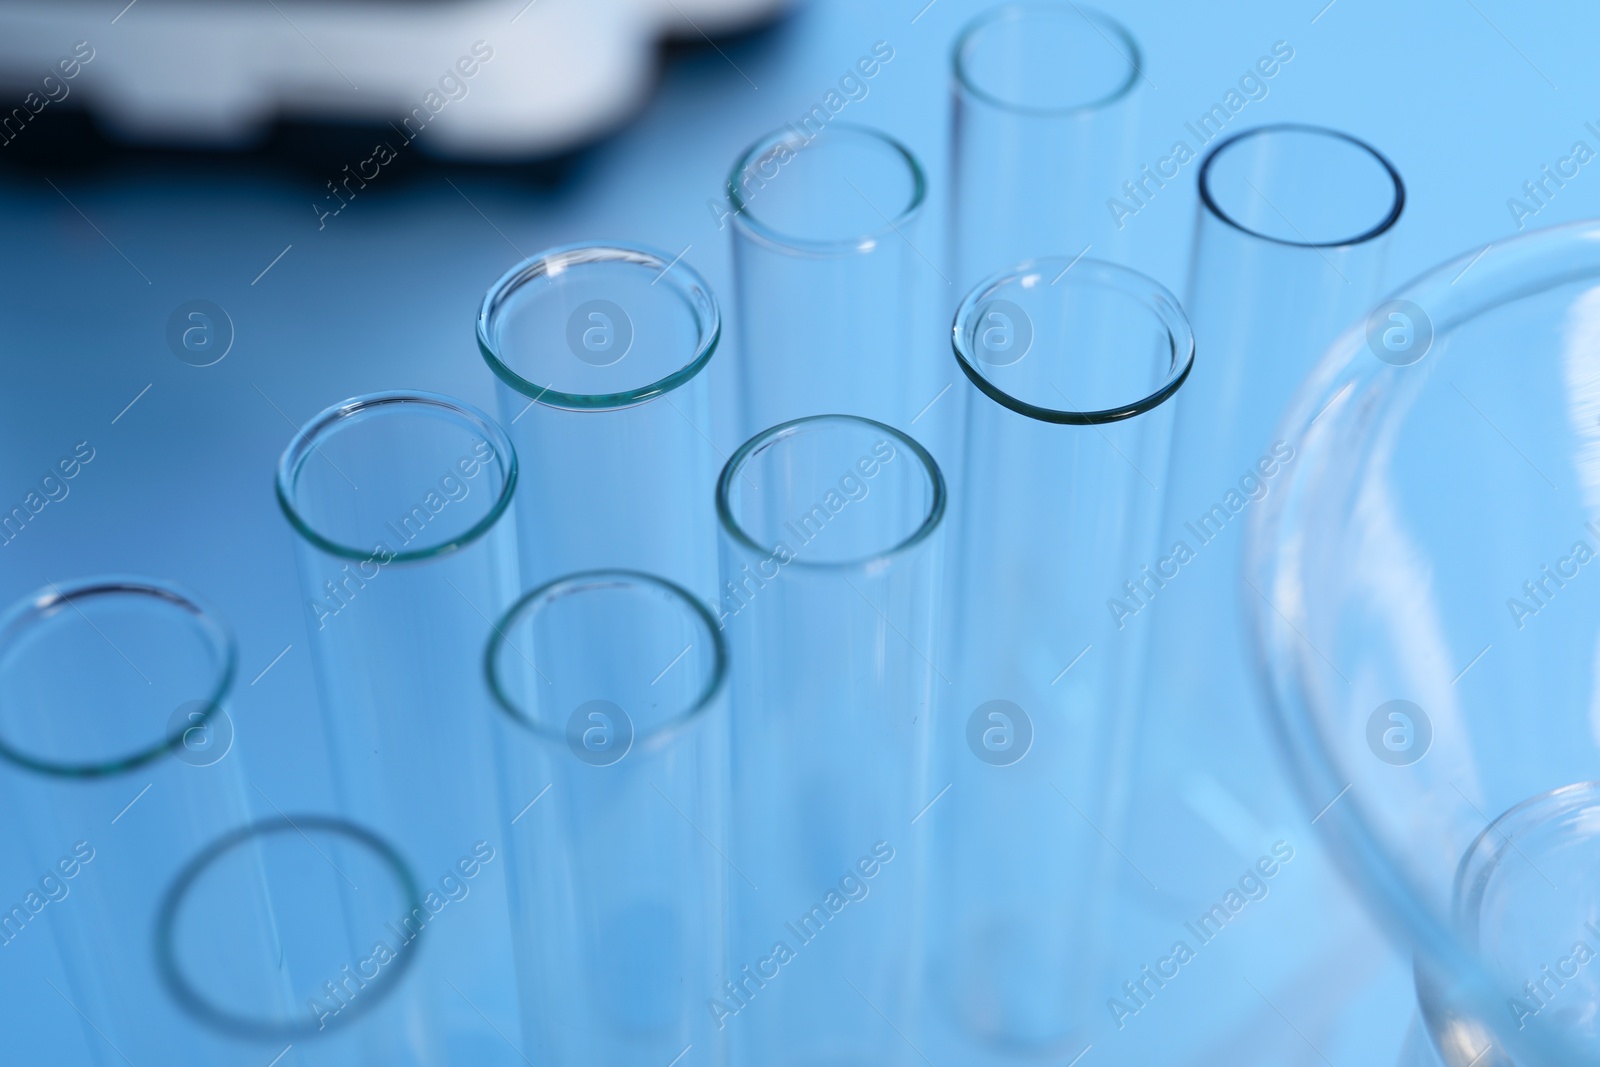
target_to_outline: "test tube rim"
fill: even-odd
[[[1406,191],[1403,179],[1391,161],[1375,147],[1355,136],[1327,127],[1302,123],[1271,123],[1236,132],[1217,144],[1207,153],[1198,172],[1197,183],[1203,210],[1227,226],[1252,238],[1292,248],[1313,249],[1345,248],[1369,242],[1388,232],[1401,217],[1406,201]],[[1353,237],[1329,241],[1313,241],[1291,240],[1262,233],[1239,222],[1221,208],[1212,195],[1210,181],[1212,163],[1225,151],[1241,142],[1266,134],[1307,133],[1341,140],[1367,153],[1383,168],[1393,185],[1393,198],[1390,209],[1377,223]]]
[[[732,513],[729,497],[737,476],[746,461],[760,451],[817,423],[839,421],[871,426],[893,437],[919,460],[929,481],[931,492],[928,510],[915,530],[891,547],[866,557],[839,561],[822,561],[793,558],[784,566],[809,571],[836,573],[876,568],[909,552],[930,538],[944,520],[948,502],[947,484],[942,471],[935,459],[918,441],[893,427],[866,417],[840,413],[830,413],[803,417],[778,424],[751,437],[729,459],[719,476],[716,492],[716,505],[719,522],[724,532],[743,548],[758,554],[770,553],[773,546],[761,544],[748,534]]]
[[[988,106],[1019,115],[1042,118],[1063,118],[1103,111],[1130,96],[1142,74],[1143,54],[1134,35],[1121,21],[1098,9],[1039,2],[1015,2],[995,6],[970,20],[955,39],[951,55],[952,74],[959,89]],[[1127,47],[1128,74],[1117,87],[1103,96],[1081,103],[1058,106],[1025,105],[1005,100],[980,87],[971,77],[964,60],[969,46],[979,33],[1002,21],[1019,20],[1032,13],[1066,13],[1070,10],[1103,31],[1109,31]]]
[[[648,247],[622,242],[583,242],[556,246],[516,263],[487,290],[476,317],[475,334],[481,356],[499,380],[518,393],[543,406],[574,411],[611,411],[635,406],[677,390],[700,374],[717,350],[722,334],[721,312],[714,292],[701,275],[680,256],[674,258]],[[671,275],[671,286],[693,313],[700,332],[693,355],[682,367],[657,380],[629,390],[600,394],[569,393],[531,382],[517,373],[499,357],[491,340],[495,318],[503,301],[523,285],[551,273],[552,265],[561,270],[598,263],[629,263],[657,272],[659,281]]]
[[[394,405],[420,405],[472,424],[506,460],[504,484],[496,500],[483,517],[466,530],[447,541],[424,548],[392,553],[391,563],[409,563],[439,558],[471,545],[496,524],[509,507],[517,484],[519,466],[515,450],[501,426],[480,410],[460,400],[428,391],[392,390],[359,395],[329,406],[299,429],[280,458],[276,479],[276,493],[280,508],[294,529],[315,547],[338,558],[361,562],[373,558],[373,547],[352,547],[323,536],[299,514],[292,500],[299,469],[317,449],[317,441],[348,418]]]
[[[122,757],[88,763],[70,763],[41,759],[19,750],[0,733],[0,757],[28,771],[60,778],[81,780],[111,777],[133,771],[179,750],[188,731],[206,723],[217,713],[232,685],[237,667],[237,645],[232,631],[204,602],[178,585],[159,579],[128,575],[107,575],[58,583],[14,603],[0,618],[0,652],[11,643],[13,633],[46,619],[72,600],[90,597],[132,595],[181,610],[196,622],[217,656],[217,677],[204,701],[206,706],[199,723],[187,722],[160,741]]]
[[[1059,256],[1029,260],[993,274],[976,285],[958,305],[952,328],[952,343],[956,360],[970,381],[989,399],[1017,413],[1039,421],[1061,425],[1103,425],[1131,418],[1156,408],[1177,393],[1193,369],[1196,341],[1182,305],[1166,287],[1141,273],[1103,260]],[[1164,382],[1146,397],[1118,407],[1087,411],[1047,408],[1016,398],[991,382],[977,366],[982,361],[968,351],[966,323],[990,294],[1005,284],[1030,275],[1064,275],[1070,271],[1079,273],[1069,283],[1076,284],[1090,276],[1140,300],[1167,331],[1171,350],[1171,366]]]
[[[920,214],[927,200],[928,186],[926,172],[917,156],[903,143],[885,131],[859,124],[835,122],[809,139],[801,138],[791,126],[769,131],[738,156],[727,178],[725,189],[732,211],[733,225],[748,237],[774,250],[793,256],[809,258],[835,258],[858,254],[868,254],[878,248],[887,236],[901,235],[901,228]],[[906,205],[882,226],[864,233],[841,239],[811,239],[775,229],[749,210],[749,202],[739,193],[739,177],[758,154],[782,142],[804,141],[803,148],[820,139],[839,134],[867,138],[885,146],[905,164],[912,180],[912,193]]]
[[[668,578],[636,570],[610,568],[581,571],[555,578],[521,595],[492,626],[484,657],[485,678],[496,705],[514,722],[550,744],[566,744],[565,733],[551,729],[528,716],[501,684],[498,670],[499,650],[507,644],[506,632],[530,609],[535,610],[558,597],[581,592],[586,589],[625,586],[651,586],[687,608],[691,617],[703,627],[713,649],[712,667],[706,685],[688,706],[635,739],[636,746],[646,749],[658,749],[698,720],[713,706],[726,685],[728,662],[727,644],[714,617],[698,597]]]
[[[286,815],[263,818],[229,831],[204,847],[186,862],[163,896],[155,928],[157,968],[170,995],[188,1014],[223,1033],[239,1034],[260,1039],[310,1038],[324,1032],[321,1022],[299,1025],[266,1023],[216,1007],[188,982],[173,956],[172,941],[180,902],[207,867],[225,854],[259,836],[292,831],[304,836],[307,829],[346,836],[375,853],[395,875],[406,901],[405,916],[424,907],[420,884],[398,850],[383,838],[361,825],[333,816],[306,814],[293,817]],[[383,984],[376,996],[366,997],[343,1008],[337,1026],[345,1026],[380,1005],[400,983],[418,950],[398,952],[398,965],[382,976]]]

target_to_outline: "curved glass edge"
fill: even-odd
[[[360,395],[331,406],[301,427],[281,457],[276,474],[276,495],[280,508],[294,529],[311,544],[335,557],[361,562],[372,557],[373,546],[347,546],[323,536],[299,514],[293,503],[296,478],[301,467],[318,448],[318,440],[347,418],[391,405],[415,404],[434,409],[471,426],[492,444],[498,456],[507,457],[504,463],[505,481],[499,496],[486,514],[470,528],[450,540],[423,548],[392,553],[391,562],[406,563],[438,558],[469,546],[493,527],[508,508],[517,484],[519,462],[509,438],[498,424],[478,408],[442,394],[420,391],[389,391]]]
[[[1459,929],[1476,939],[1483,891],[1488,887],[1482,877],[1500,863],[1506,852],[1516,850],[1515,839],[1525,831],[1546,824],[1556,817],[1586,808],[1600,808],[1600,781],[1583,781],[1555,788],[1526,799],[1499,815],[1475,838],[1463,855],[1458,868],[1454,885],[1455,918]]]
[[[1188,319],[1176,297],[1160,283],[1126,267],[1095,259],[1050,257],[1026,262],[991,275],[971,290],[958,306],[952,327],[952,346],[958,363],[969,380],[989,399],[1031,419],[1062,425],[1101,425],[1128,419],[1152,410],[1177,393],[1192,370],[1196,345]],[[980,361],[967,347],[967,324],[992,293],[1011,282],[1034,273],[1064,273],[1068,270],[1082,270],[1075,282],[1087,275],[1141,301],[1167,331],[1171,348],[1171,363],[1167,377],[1152,393],[1119,407],[1085,411],[1045,408],[1014,397],[989,381],[977,365]]]
[[[889,236],[898,234],[922,209],[927,197],[928,185],[925,171],[920,161],[908,147],[883,131],[851,123],[836,123],[825,127],[823,131],[808,138],[789,127],[773,131],[759,139],[737,158],[725,184],[734,224],[740,233],[773,249],[790,255],[829,258],[870,252]],[[826,240],[811,239],[773,229],[748,209],[749,205],[739,191],[740,177],[754,158],[782,144],[799,144],[802,149],[818,139],[836,134],[863,137],[878,141],[900,157],[912,178],[912,194],[906,205],[881,227],[849,238]]]
[[[939,526],[947,509],[947,485],[942,471],[930,453],[917,441],[893,427],[864,417],[841,414],[823,414],[805,417],[778,424],[750,438],[730,457],[719,477],[716,490],[716,506],[719,522],[724,532],[744,549],[759,555],[771,553],[771,547],[760,544],[746,532],[733,515],[729,499],[733,484],[746,462],[758,452],[817,423],[844,422],[871,427],[888,435],[905,447],[919,460],[932,490],[929,508],[916,529],[898,543],[868,557],[841,561],[819,561],[794,558],[786,566],[806,570],[843,572],[868,568],[905,554],[928,539]]]
[[[1214,146],[1207,154],[1198,173],[1197,183],[1203,210],[1230,228],[1253,238],[1291,248],[1318,249],[1345,248],[1372,241],[1388,232],[1400,218],[1406,201],[1405,185],[1398,171],[1386,156],[1368,143],[1341,131],[1309,124],[1279,123],[1259,126],[1235,133]],[[1222,210],[1211,194],[1209,180],[1211,163],[1224,151],[1240,142],[1260,135],[1287,132],[1307,133],[1344,141],[1366,152],[1382,166],[1393,184],[1393,198],[1389,212],[1367,231],[1346,239],[1322,242],[1289,240],[1264,234],[1243,225]]]
[[[1068,117],[1085,115],[1108,108],[1131,94],[1142,74],[1143,55],[1136,38],[1122,23],[1101,11],[1072,4],[1070,9],[1053,4],[1037,3],[1014,3],[998,6],[971,19],[957,37],[951,54],[951,70],[956,85],[974,98],[994,108],[1030,117]],[[980,32],[1001,21],[1021,21],[1031,14],[1066,12],[1071,10],[1088,22],[1110,43],[1121,42],[1121,51],[1129,69],[1124,81],[1106,95],[1083,103],[1056,107],[1024,105],[1002,99],[980,87],[970,78],[964,59],[969,46]]]
[[[1307,624],[1304,604],[1293,592],[1304,587],[1303,543],[1291,534],[1311,496],[1306,480],[1319,465],[1307,461],[1265,503],[1247,527],[1244,562],[1246,577],[1260,594],[1245,611],[1252,636],[1253,670],[1277,742],[1287,757],[1307,811],[1321,809],[1349,783],[1328,755],[1332,748],[1311,707],[1316,656],[1299,635]],[[1600,278],[1600,218],[1529,232],[1496,245],[1492,254],[1476,250],[1443,263],[1396,290],[1388,299],[1409,299],[1428,311],[1438,338],[1471,319],[1529,295],[1584,278]],[[1428,903],[1424,889],[1392,863],[1358,796],[1328,808],[1319,820],[1341,866],[1391,934],[1446,973],[1460,976],[1460,985],[1483,995],[1496,988],[1492,976],[1453,930],[1453,916],[1441,916]],[[1389,383],[1404,384],[1407,372],[1424,373],[1430,361],[1427,356],[1408,367],[1394,367],[1377,359],[1366,346],[1364,323],[1357,323],[1335,341],[1297,393],[1277,431],[1281,439],[1302,442],[1309,460],[1314,442],[1333,439],[1333,428],[1345,419],[1369,419],[1371,405],[1351,401],[1385,376]],[[1477,265],[1469,276],[1461,271],[1476,260]]]
[[[499,651],[509,643],[505,633],[522,618],[558,597],[597,587],[651,586],[683,605],[703,628],[714,649],[711,674],[699,695],[683,710],[636,739],[636,743],[647,748],[659,747],[712,706],[726,684],[728,654],[725,639],[713,615],[697,596],[666,578],[644,572],[622,569],[604,569],[578,572],[554,579],[522,595],[493,626],[484,657],[484,670],[488,688],[497,705],[515,722],[546,742],[564,744],[565,736],[542,725],[527,714],[500,683]]]
[[[169,993],[187,1013],[204,1024],[231,1036],[245,1036],[263,1040],[307,1039],[325,1032],[323,1021],[314,1021],[299,1025],[265,1022],[216,1007],[185,978],[173,952],[174,928],[183,899],[208,866],[228,852],[256,838],[276,833],[293,832],[303,836],[306,829],[344,836],[375,853],[394,874],[404,893],[406,916],[423,907],[421,887],[400,853],[388,842],[366,828],[341,819],[318,815],[266,818],[233,830],[209,844],[188,862],[171,883],[161,903],[154,934],[157,969]],[[347,1004],[336,1026],[345,1026],[379,1006],[404,977],[416,952],[401,952],[398,966],[389,969],[376,996],[361,998],[359,1004]]]
[[[40,759],[22,752],[0,735],[0,757],[31,772],[67,779],[91,779],[115,776],[137,769],[182,748],[184,736],[191,730],[206,725],[218,711],[233,682],[237,665],[237,644],[230,629],[195,597],[176,585],[158,579],[115,575],[55,584],[13,604],[0,619],[0,641],[9,644],[13,634],[77,599],[95,596],[140,595],[191,614],[210,641],[220,667],[198,720],[189,720],[163,740],[121,758],[91,763],[64,763]]]
[[[498,379],[517,392],[544,406],[576,411],[601,411],[628,408],[674,391],[696,377],[710,361],[720,343],[722,328],[720,309],[711,288],[695,270],[681,260],[642,246],[608,242],[559,245],[522,261],[503,274],[487,292],[476,317],[475,334],[481,356]],[[701,331],[693,356],[682,367],[667,376],[634,389],[604,394],[565,393],[530,381],[515,372],[499,356],[490,340],[500,306],[512,293],[530,281],[560,271],[597,263],[627,263],[656,272],[658,281],[670,277],[671,286],[690,308]]]

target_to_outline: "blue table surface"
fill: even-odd
[[[241,646],[241,677],[230,706],[256,782],[281,806],[308,811],[331,803],[289,530],[271,494],[274,464],[295,427],[330,402],[377,389],[413,387],[457,395],[493,410],[491,379],[476,351],[471,324],[484,290],[515,260],[562,242],[621,238],[684,254],[722,295],[732,294],[729,235],[712,211],[731,159],[755,137],[808,111],[877,40],[896,52],[849,118],[893,131],[923,157],[941,199],[947,170],[949,42],[983,0],[816,0],[768,32],[670,55],[657,92],[628,127],[575,160],[565,183],[541,187],[503,172],[429,166],[377,181],[318,228],[323,179],[310,170],[145,157],[98,169],[0,168],[0,501],[9,509],[78,441],[90,441],[97,458],[0,556],[0,600],[7,602],[66,577],[123,571],[168,577],[201,593],[231,621]],[[1393,158],[1410,191],[1387,271],[1391,284],[1517,232],[1507,201],[1581,139],[1600,144],[1585,122],[1600,122],[1600,71],[1591,60],[1600,7],[1491,0],[1188,3],[1128,0],[1110,9],[1138,35],[1147,55],[1137,156],[1154,161],[1276,41],[1289,41],[1296,54],[1239,122],[1304,121],[1342,128],[1368,140]],[[1252,932],[1215,954],[1213,978],[1188,989],[1183,1017],[1229,1020],[1192,1043],[1193,1063],[1392,1063],[1412,1011],[1408,966],[1338,884],[1303,811],[1278,816],[1308,845],[1306,878],[1323,882],[1328,911],[1318,921],[1346,928],[1346,949],[1333,971],[1276,987],[1269,1003],[1242,980],[1292,949],[1294,933],[1267,905]],[[73,1012],[38,979],[55,968],[42,937],[0,950],[0,1025],[66,1048],[62,1062],[80,1062]],[[1197,205],[1191,168],[1126,225],[1127,262],[1183,293]],[[199,369],[175,359],[164,338],[169,314],[188,299],[212,300],[231,316],[237,339],[223,362]],[[1600,168],[1587,167],[1527,223],[1541,225],[1597,214]],[[0,819],[0,897],[19,895],[30,881],[12,819]],[[727,399],[732,345],[713,363],[714,392]],[[705,429],[725,452],[737,444],[721,419]],[[98,47],[116,49],[115,27]]]

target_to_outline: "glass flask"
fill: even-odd
[[[1297,395],[1278,432],[1301,456],[1251,525],[1246,577],[1260,590],[1252,612],[1259,670],[1272,698],[1274,723],[1303,795],[1344,866],[1389,925],[1414,947],[1424,1016],[1446,1064],[1549,1065],[1594,1061],[1600,997],[1591,958],[1600,944],[1600,868],[1595,865],[1596,655],[1600,642],[1600,587],[1587,574],[1600,540],[1600,225],[1589,221],[1537,231],[1465,253],[1396,291],[1337,339]]]

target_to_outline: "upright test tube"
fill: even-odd
[[[1395,168],[1377,150],[1348,135],[1316,126],[1278,125],[1247,130],[1217,145],[1203,161],[1198,176],[1200,200],[1188,298],[1199,344],[1212,357],[1201,364],[1177,405],[1168,526],[1197,517],[1255,461],[1293,392],[1336,334],[1364,317],[1376,304],[1390,230],[1404,209],[1405,189]]]
[[[1072,1058],[1088,1043],[1089,1022],[1101,1019],[1110,957],[1109,902],[1125,861],[1116,850],[1135,709],[1133,681],[1143,668],[1140,634],[1121,631],[1108,599],[1124,595],[1124,583],[1156,583],[1177,563],[1158,552],[1154,535],[1174,397],[1190,373],[1196,348],[1183,311],[1169,291],[1141,274],[1096,260],[1064,257],[1027,262],[980,283],[961,303],[954,326],[955,357],[975,392],[968,409],[965,482],[957,517],[960,542],[958,599],[939,659],[953,683],[937,717],[933,787],[949,792],[924,818],[932,859],[928,1004],[929,1038],[970,1064],[1002,1063],[1017,1055]]]
[[[517,511],[524,589],[588,568],[627,568],[662,575],[708,598],[715,585],[714,524],[710,496],[720,458],[710,440],[707,366],[721,339],[720,313],[709,287],[686,262],[641,248],[618,245],[576,245],[553,249],[512,267],[486,294],[476,324],[480,352],[495,374],[502,422],[514,441],[523,470]]]
[[[1301,441],[1273,439],[1273,429],[1301,381],[1341,330],[1362,324],[1377,302],[1388,235],[1404,208],[1404,186],[1393,166],[1378,151],[1345,133],[1314,127],[1283,124],[1248,130],[1216,145],[1199,171],[1200,204],[1187,303],[1204,357],[1179,398],[1161,524],[1162,541],[1182,543],[1194,557],[1158,596],[1124,597],[1127,626],[1150,629],[1163,654],[1161,671],[1151,674],[1145,702],[1153,709],[1172,709],[1145,752],[1155,781],[1174,782],[1160,761],[1173,760],[1193,771],[1195,744],[1203,734],[1211,766],[1246,807],[1265,813],[1278,803],[1262,791],[1273,778],[1244,771],[1274,759],[1250,709],[1258,698],[1250,674],[1243,598],[1261,595],[1244,584],[1240,570],[1246,516],[1273,490],[1297,456]]]
[[[291,442],[278,467],[277,490],[282,509],[299,537],[301,586],[338,795],[343,813],[394,843],[421,881],[427,908],[405,945],[419,956],[394,1001],[394,1025],[371,1025],[386,1064],[421,1067],[441,1062],[520,1063],[506,880],[492,741],[493,703],[481,671],[482,633],[516,596],[515,543],[507,512],[517,481],[517,458],[504,433],[481,412],[443,396],[389,391],[335,404],[309,422]]]
[[[982,278],[1033,257],[1090,250],[1106,258],[1123,221],[1107,209],[1107,200],[1123,196],[1124,181],[1151,182],[1132,166],[1143,59],[1137,42],[1123,25],[1103,13],[1073,3],[1027,2],[1002,4],[978,16],[959,36],[952,55],[954,104],[952,134],[953,171],[949,259],[954,301]]]
[[[932,646],[946,499],[943,475],[929,454],[911,438],[879,422],[832,414],[784,423],[751,439],[730,459],[717,487],[724,597],[717,611],[731,650],[733,707],[730,863],[731,941],[724,982],[707,1007],[730,1042],[734,1064],[903,1063],[915,1057],[900,1033],[910,1028],[917,953],[918,871],[909,843],[918,809],[927,803],[926,751],[934,668]]]
[[[64,964],[66,988],[51,986],[84,1026],[86,1043],[96,1064],[159,1063],[190,1067],[280,1056],[288,1064],[366,1063],[349,1045],[332,1036],[392,991],[399,971],[369,976],[359,1011],[321,1020],[306,1008],[353,954],[404,915],[409,872],[382,864],[385,846],[366,835],[358,847],[337,852],[322,822],[301,816],[297,834],[280,836],[267,848],[249,825],[252,798],[271,805],[273,799],[248,788],[225,699],[233,679],[237,655],[231,635],[213,613],[170,583],[114,576],[52,586],[12,607],[0,621],[0,781],[29,843],[35,882],[0,912],[0,946],[25,938],[56,938]],[[228,863],[208,864],[180,891],[183,870],[224,837],[234,840]],[[367,889],[345,909],[328,856],[334,855]],[[7,1054],[21,1063],[59,1058],[60,1048],[32,1049],[12,1043]]]
[[[949,379],[944,366],[930,355],[934,332],[924,333],[934,288],[942,288],[925,225],[926,180],[921,164],[903,144],[875,130],[835,122],[818,130],[794,126],[763,137],[737,160],[727,181],[732,218],[741,373],[740,434],[746,438],[784,421],[829,412],[856,414],[908,430],[915,422],[919,438],[940,437],[950,404],[932,406]]]
[[[500,746],[506,771],[507,864],[513,876],[513,924],[530,1058],[541,1063],[625,1067],[642,1063],[720,1064],[707,998],[717,994],[725,913],[723,823],[726,783],[725,651],[722,636],[704,605],[678,586],[637,572],[599,570],[559,579],[524,596],[490,632],[486,668],[494,693],[510,719]]]

